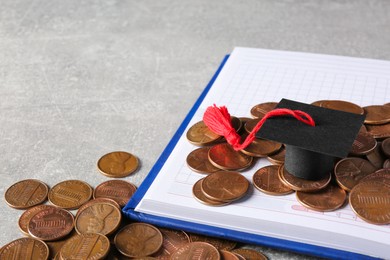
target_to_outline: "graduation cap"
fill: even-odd
[[[238,140],[226,124],[225,119],[220,120],[223,117],[227,118],[228,113],[225,107],[217,108],[215,105],[213,110],[211,107],[207,109],[203,119],[211,130],[225,136],[228,142],[237,150],[243,149],[243,146],[247,145],[256,137],[284,143],[286,147],[285,165],[285,169],[296,177],[311,180],[321,179],[333,170],[335,157],[343,158],[347,156],[364,120],[365,116],[315,106],[293,101],[286,99],[282,99],[276,108],[263,118],[248,137],[250,140],[245,140],[243,144],[239,144]],[[215,111],[216,107],[220,112]]]

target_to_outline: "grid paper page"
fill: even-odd
[[[235,48],[207,95],[194,115],[186,130],[142,200],[137,207],[136,211],[246,232],[335,248],[364,254],[371,253],[355,246],[363,241],[365,246],[369,245],[373,253],[381,249],[382,241],[390,241],[390,225],[380,226],[369,224],[356,217],[349,205],[332,212],[318,212],[309,210],[299,204],[294,194],[283,196],[269,196],[253,188],[244,199],[224,207],[211,207],[199,203],[192,197],[192,185],[204,175],[189,170],[186,164],[186,156],[197,147],[189,143],[184,136],[189,127],[201,120],[206,107],[214,104],[227,106],[231,114],[238,117],[250,117],[250,109],[256,104],[272,101],[277,102],[283,98],[309,103],[325,99],[339,99],[352,102],[361,106],[374,105],[381,105],[390,101],[390,62],[384,61],[313,54],[243,48]],[[250,182],[255,171],[270,163],[263,157],[249,170],[241,172]],[[335,233],[348,236],[348,245],[341,245],[335,240],[330,242],[327,235]],[[281,223],[289,225],[289,229],[277,229],[271,223]],[[317,232],[315,241],[311,241],[312,232]],[[363,231],[367,238],[361,237]]]

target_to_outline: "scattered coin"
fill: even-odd
[[[330,109],[342,111],[351,113],[363,115],[364,113],[364,109],[361,107],[353,103],[345,101],[339,100],[323,100],[321,103],[321,107],[322,107]]]
[[[240,249],[235,249],[231,252],[236,253],[244,257],[245,259],[250,260],[267,260],[267,257],[263,254],[255,250],[251,249],[247,249],[239,248]]]
[[[139,166],[139,162],[137,157],[130,153],[122,151],[116,151],[104,155],[98,160],[97,165],[98,169],[102,174],[111,178],[120,178],[125,177],[135,172]]]
[[[383,165],[386,159],[386,157],[382,150],[381,143],[379,142],[378,141],[377,145],[374,150],[365,155],[367,156],[366,157],[369,162],[378,169],[383,168]]]
[[[202,147],[195,150],[194,150],[188,155],[186,160],[188,167],[192,170],[196,172],[209,174],[215,172],[220,171],[220,169],[211,164],[208,158],[209,147]]]
[[[285,155],[286,151],[284,146],[282,146],[282,147],[279,151],[274,154],[268,156],[267,158],[271,163],[276,165],[280,165],[284,164],[285,159]]]
[[[242,170],[247,168],[252,165],[253,157],[244,154],[240,152],[235,151],[230,144],[223,143],[221,144],[217,144],[210,148],[208,155],[209,160],[214,166],[223,170]]]
[[[190,236],[190,241],[193,242],[204,242],[210,244],[219,250],[229,250],[229,251],[235,248],[237,244],[236,242],[224,239],[216,238],[217,237],[212,237],[196,234],[191,233]]]
[[[173,254],[172,254],[170,259],[173,260],[196,259],[200,259],[217,260],[221,259],[221,257],[219,251],[213,246],[207,243],[203,242],[192,242],[190,243],[185,245],[180,248]]]
[[[183,231],[169,229],[163,228],[159,228],[163,236],[163,244],[159,252],[154,256],[160,259],[169,259],[171,255],[181,247],[190,242],[189,236]]]
[[[367,131],[370,134],[375,138],[378,139],[389,138],[390,136],[390,123],[386,124],[380,125],[366,125]]]
[[[222,139],[223,138],[219,135],[213,132],[205,125],[203,121],[199,121],[189,128],[189,129],[186,134],[187,140],[191,143],[198,146],[204,146],[212,144]]]
[[[346,199],[346,192],[338,186],[330,184],[325,188],[315,192],[305,192],[297,191],[296,196],[298,201],[303,205],[308,208],[312,210],[321,211],[332,211],[341,207],[344,203]]]
[[[279,177],[282,182],[290,188],[296,191],[311,192],[317,191],[322,189],[326,187],[329,183],[331,179],[331,174],[330,172],[327,176],[322,179],[314,181],[310,180],[308,180],[296,177],[287,171],[284,166],[283,166],[279,168]]]
[[[367,133],[359,132],[354,141],[352,145],[352,148],[350,152],[353,155],[359,156],[360,155],[365,155],[373,151],[377,145],[377,141],[371,135]]]
[[[252,131],[260,120],[262,119],[260,118],[255,118],[250,120],[245,123],[244,128],[245,130],[248,134],[252,132]]]
[[[236,131],[236,132],[240,132],[243,126],[243,125],[240,119],[236,117],[232,116],[231,118],[231,122],[232,126]]]
[[[280,150],[283,144],[269,140],[261,139],[256,138],[255,140],[244,149],[241,152],[250,156],[257,157],[266,157],[269,155],[274,154]]]
[[[35,206],[26,210],[20,217],[18,223],[20,229],[23,234],[28,235],[29,235],[28,230],[28,224],[30,220],[35,214],[44,209],[47,209],[52,207],[48,205],[38,205],[36,206]]]
[[[92,195],[92,189],[90,185],[82,181],[78,180],[67,180],[57,184],[50,189],[48,196],[50,202],[54,205],[61,208],[68,209],[76,209],[86,202],[91,199]]]
[[[383,183],[375,181],[366,181],[355,185],[351,192],[350,191],[349,200],[351,207],[356,214],[361,218],[366,221],[370,223],[377,224],[390,224],[390,187]]]
[[[153,254],[158,252],[161,247],[163,243],[163,237],[160,231],[155,227],[151,225],[143,223],[133,223],[126,226],[119,231],[116,235],[114,240],[117,248],[120,252],[126,256],[135,258],[154,255]]]
[[[347,191],[351,191],[354,186],[358,184],[361,179],[370,174],[376,171],[376,168],[368,161],[364,159],[360,158],[353,157],[349,157],[341,160],[336,164],[334,170],[337,183],[344,189]]]
[[[111,199],[107,198],[97,198],[92,200],[91,200],[82,205],[78,210],[76,214],[76,218],[83,210],[91,205],[98,203],[105,203],[110,204],[115,207],[119,209],[120,211],[121,207],[116,201],[115,201]]]
[[[59,253],[60,255],[60,259],[66,260],[75,259],[81,259],[85,260],[90,259],[104,259],[107,255],[109,251],[110,247],[110,243],[107,237],[103,235],[94,233],[89,233],[87,234],[79,234],[73,237],[67,241],[61,249]]]
[[[48,259],[49,255],[49,249],[47,245],[43,242],[39,240],[32,238],[19,238],[3,246],[0,250],[0,260],[21,259],[30,259],[43,260]]]
[[[48,208],[44,208],[31,217],[28,224],[28,233],[33,237],[45,241],[51,241],[59,239],[64,237],[69,234],[72,230],[74,226],[74,218],[72,214],[68,211],[64,209],[58,208],[54,206],[49,206]]]
[[[381,182],[385,184],[390,186],[390,170],[389,168],[385,168],[377,171],[368,175],[359,181],[361,182],[370,181],[374,181]]]
[[[202,178],[195,183],[193,187],[193,196],[200,202],[206,205],[211,206],[221,206],[229,204],[230,202],[214,200],[207,197],[204,193],[201,188],[202,183],[204,178]]]
[[[219,172],[213,173],[204,178],[203,182],[201,184],[201,188],[203,192],[209,199],[214,200],[227,202],[231,202],[239,199],[244,196],[247,192],[249,187],[249,182],[244,176],[237,172],[230,172]]]
[[[291,193],[295,191],[291,189],[283,183],[280,179],[278,174],[280,166],[274,165],[269,165],[271,166],[266,166],[257,170],[253,176],[253,185],[259,190],[267,194],[272,195],[283,195]]]
[[[239,260],[240,258],[235,254],[231,252],[224,250],[219,250],[220,254],[221,254],[221,258],[225,260]]]
[[[98,233],[104,235],[109,235],[116,231],[120,224],[121,220],[121,211],[116,207],[111,204],[105,203],[101,203],[97,202],[88,206],[78,213],[75,223],[75,227],[76,231],[80,234],[89,233]]]
[[[276,102],[265,102],[267,103],[262,103],[254,106],[250,111],[250,115],[251,114],[253,118],[261,118],[265,116],[268,112],[274,109],[279,104]]]
[[[95,199],[100,198],[107,198],[111,199],[115,201],[122,207],[124,207],[136,191],[137,187],[133,184],[129,182],[122,180],[108,180],[98,185],[95,189],[93,193],[93,196]]]
[[[381,144],[381,147],[384,154],[389,158],[390,158],[390,138],[385,139]]]
[[[60,240],[53,241],[49,241],[45,242],[49,248],[49,259],[52,259],[56,257],[59,259],[60,254],[59,253],[61,249],[67,242],[69,240],[75,236],[79,234],[73,229],[71,233],[65,237]]]
[[[367,124],[380,125],[385,124],[390,122],[390,107],[388,106],[374,105],[363,107],[366,114],[366,117],[364,123]]]
[[[13,208],[22,209],[26,209],[31,207],[43,203],[47,199],[48,191],[48,186],[44,183],[40,181],[32,179],[27,179],[18,182],[14,184],[7,189],[5,193],[5,200],[8,205]]]

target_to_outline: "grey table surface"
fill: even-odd
[[[283,0],[273,1],[205,1],[153,0],[139,1],[107,0],[102,1],[74,0],[0,0],[0,192],[2,196],[0,203],[0,246],[22,236],[16,224],[22,211],[7,207],[3,196],[6,189],[16,181],[29,178],[41,179],[50,186],[67,179],[82,179],[94,187],[108,178],[97,172],[96,162],[103,154],[117,150],[130,151],[140,158],[141,168],[127,179],[137,185],[141,183],[213,74],[224,56],[237,46],[321,53],[390,60],[390,1],[357,1],[302,1]],[[264,247],[255,247],[272,259],[311,259],[311,257]]]

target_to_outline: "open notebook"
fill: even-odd
[[[349,204],[336,211],[323,213],[309,210],[299,204],[294,194],[283,196],[273,196],[267,195],[253,188],[246,197],[228,206],[212,207],[204,205],[195,200],[192,195],[192,185],[204,175],[189,170],[186,164],[186,156],[196,148],[187,141],[185,133],[190,126],[201,120],[206,107],[214,104],[227,106],[231,114],[240,117],[250,117],[250,109],[257,104],[270,101],[279,101],[283,98],[309,103],[324,99],[338,99],[345,100],[364,106],[377,104],[381,105],[390,101],[390,62],[366,59],[304,53],[244,48],[235,48],[229,57],[226,57],[218,71],[188,115],[152,170],[124,210],[125,215],[136,220],[149,222],[154,224],[248,242],[283,248],[299,252],[328,257],[358,258],[375,257],[390,258],[390,225],[380,226],[366,223],[357,217],[350,208]],[[241,173],[250,181],[256,169],[271,164],[264,158],[257,161],[255,166]]]

